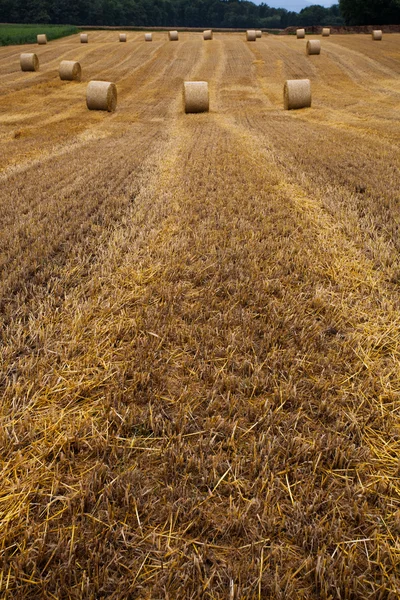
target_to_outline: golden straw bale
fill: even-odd
[[[247,30],[246,35],[246,37],[247,41],[256,41],[256,31],[254,30]]]
[[[122,42],[127,42],[127,35],[123,33],[120,33],[119,36],[119,41]]]
[[[153,40],[153,38],[152,33],[145,33],[144,38],[146,42],[152,42]]]
[[[102,81],[92,81],[88,83],[86,98],[88,110],[102,110],[110,112],[115,111],[117,103],[117,89],[114,83]]]
[[[179,36],[178,31],[174,30],[173,31],[169,31],[168,35],[169,37],[169,41],[177,41],[179,40]]]
[[[197,81],[193,82],[184,82],[184,107],[186,113],[190,113],[209,112],[209,96],[208,83],[203,81]]]
[[[382,30],[374,30],[372,33],[372,38],[374,41],[378,41],[382,40],[383,34]]]
[[[40,46],[41,45],[47,44],[47,38],[46,34],[38,34],[37,37],[37,42]]]
[[[80,42],[83,43],[88,43],[88,34],[84,33],[81,33],[80,36]]]
[[[20,62],[21,70],[24,71],[38,71],[39,69],[39,60],[36,54],[34,53],[22,53],[20,56]]]
[[[261,38],[262,36],[262,31],[260,30],[256,30],[256,38]]]
[[[68,61],[64,60],[66,61],[61,61],[59,68],[59,74],[61,80],[74,81],[81,81],[81,66],[79,62],[75,61]]]
[[[284,106],[285,110],[289,110],[310,107],[311,105],[311,84],[309,79],[302,80],[286,80],[284,87]]]
[[[203,33],[203,39],[206,40],[212,40],[213,38],[213,34],[212,30],[205,30]]]
[[[306,54],[309,55],[319,55],[321,51],[321,44],[320,40],[308,40],[306,46]]]
[[[296,31],[297,39],[304,39],[305,37],[305,29],[297,29]]]
[[[329,37],[331,32],[330,28],[323,28],[322,31],[322,36],[325,37]]]

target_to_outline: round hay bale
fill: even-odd
[[[88,43],[88,34],[84,33],[81,33],[80,36],[80,42],[83,43]]]
[[[262,36],[262,31],[260,30],[256,30],[256,36],[257,38],[261,38]]]
[[[127,42],[127,35],[123,33],[120,33],[119,36],[119,41],[122,42]]]
[[[203,33],[203,39],[206,40],[212,40],[213,38],[213,34],[212,30],[205,30]]]
[[[152,33],[145,33],[145,41],[148,42],[152,42]]]
[[[306,46],[306,51],[307,55],[319,55],[321,51],[321,44],[320,40],[308,40]]]
[[[256,31],[254,30],[247,30],[246,35],[246,40],[249,41],[256,41]]]
[[[325,37],[329,37],[331,32],[330,28],[323,28],[322,31],[322,36]]]
[[[20,62],[21,70],[26,72],[31,71],[38,71],[39,69],[39,60],[36,54],[34,53],[22,53],[20,56]]]
[[[174,30],[173,31],[169,31],[168,36],[169,34],[169,41],[177,41],[179,40],[179,36],[178,31]]]
[[[284,87],[284,106],[285,110],[289,110],[310,107],[311,105],[311,85],[310,80],[306,79],[302,80],[286,80]]]
[[[46,34],[38,34],[37,37],[37,42],[40,46],[41,45],[47,44],[47,38]]]
[[[297,29],[296,32],[297,39],[304,39],[305,37],[305,29]]]
[[[102,81],[90,81],[87,87],[86,102],[89,110],[101,110],[111,112],[115,111],[117,103],[117,89],[114,83]]]
[[[209,98],[208,83],[203,81],[196,81],[194,82],[184,82],[184,88],[183,92],[184,98],[184,105],[185,113],[192,113],[209,112]]]
[[[61,61],[59,68],[59,75],[61,80],[72,81],[81,81],[81,66],[79,62],[75,61]]]
[[[382,30],[374,30],[372,33],[372,39],[375,41],[381,41],[383,36],[383,34]]]

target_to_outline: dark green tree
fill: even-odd
[[[341,13],[347,24],[352,25],[396,24],[400,23],[400,0],[340,0],[339,3]]]
[[[28,23],[48,23],[50,20],[51,4],[51,0],[27,0],[24,7],[23,16],[23,22]]]
[[[273,8],[264,2],[258,5],[249,0],[0,0],[0,18],[3,22],[28,23],[49,23],[83,25],[158,26],[175,27],[180,26],[195,27],[264,28],[284,28],[290,25],[336,23],[333,18],[339,19],[337,6],[335,16],[332,10],[317,6],[307,8],[300,15],[286,10]],[[397,4],[400,0],[384,0]],[[379,0],[364,0],[369,3]],[[361,0],[350,0],[357,3]]]
[[[325,19],[327,11],[325,8],[319,5],[310,6],[305,8],[300,11],[300,24],[304,26],[315,26],[319,25],[324,24]]]

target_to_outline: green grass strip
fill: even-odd
[[[46,34],[48,41],[78,33],[78,28],[74,26],[64,25],[46,25],[4,24],[0,24],[0,46],[23,44],[29,44],[36,43],[37,39],[37,35],[42,33]]]

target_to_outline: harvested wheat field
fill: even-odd
[[[268,35],[248,44],[244,34],[217,34],[205,44],[202,33],[179,33],[179,42],[170,44],[167,33],[154,33],[152,45],[145,42],[143,32],[130,32],[125,44],[112,32],[90,32],[90,44],[80,44],[79,35],[45,45],[1,47],[0,298],[1,316],[0,597],[6,599],[49,599],[396,600],[400,592],[400,35],[386,34],[378,45],[367,35],[321,37],[321,56],[306,56],[306,40]],[[111,81],[118,87],[118,104],[115,113],[88,111],[85,90],[90,80]],[[183,81],[208,81],[211,112],[185,115],[182,97]],[[311,80],[312,108],[284,111],[283,85],[289,79]],[[63,59],[81,63],[82,83],[60,81],[58,70]],[[38,53],[39,72],[20,72],[20,52]]]

